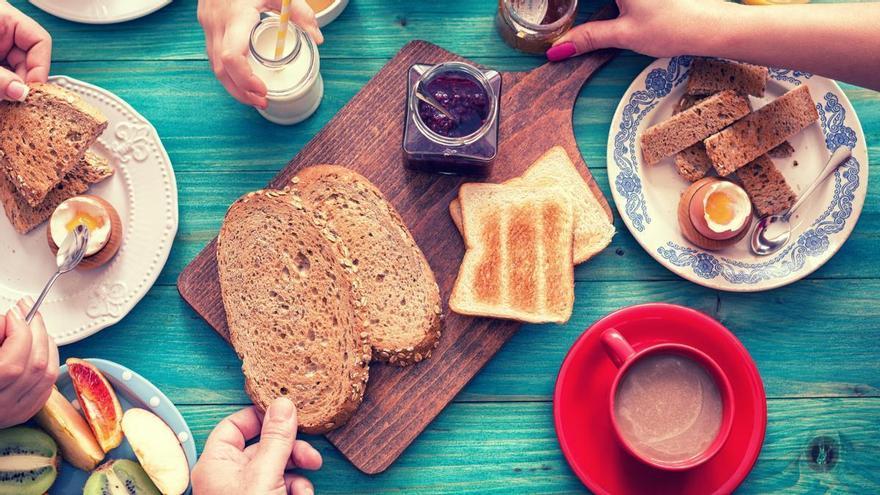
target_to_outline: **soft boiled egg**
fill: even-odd
[[[714,240],[723,240],[735,237],[750,224],[752,209],[751,202],[746,192],[739,186],[732,182],[719,179],[706,184],[695,193],[690,203],[689,214],[691,221],[698,232],[707,238]]]
[[[112,224],[111,213],[109,204],[97,197],[85,195],[71,198],[61,203],[52,214],[49,224],[49,237],[56,247],[62,245],[68,234],[79,225],[83,225],[89,229],[89,235],[85,257],[93,256],[99,252],[107,245],[111,238]]]

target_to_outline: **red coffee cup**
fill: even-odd
[[[704,353],[688,345],[672,343],[660,343],[635,351],[626,339],[615,328],[608,328],[602,335],[602,341],[607,353],[618,369],[610,390],[609,409],[612,424],[616,435],[620,443],[629,454],[646,464],[659,469],[671,471],[681,471],[693,468],[704,463],[710,459],[719,451],[726,441],[730,432],[734,416],[734,397],[732,387],[725,373],[716,362]],[[615,411],[615,404],[617,393],[623,378],[635,363],[646,357],[659,354],[674,354],[688,358],[701,365],[714,380],[719,392],[722,402],[720,427],[713,441],[702,451],[684,460],[672,462],[668,462],[646,456],[633,447],[623,433]]]

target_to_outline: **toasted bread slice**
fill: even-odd
[[[370,335],[374,358],[401,366],[418,362],[428,357],[439,342],[441,327],[441,303],[439,289],[430,266],[398,213],[377,188],[364,177],[344,167],[332,165],[317,165],[299,171],[292,186],[308,206],[324,214],[348,250],[355,268],[352,279],[363,295],[362,305],[358,308],[360,317]]]
[[[546,152],[527,169],[522,176],[505,182],[506,185],[529,186],[539,184],[560,191],[566,191],[573,201],[574,225],[574,264],[582,263],[601,251],[610,244],[615,230],[605,211],[562,146],[555,146]],[[450,213],[460,232],[462,231],[460,201],[456,199],[450,203]]]
[[[788,92],[738,121],[729,127],[705,139],[706,150],[719,176],[726,176],[778,146],[797,133],[818,120],[817,109],[807,86],[803,85]]]
[[[300,430],[307,433],[321,433],[334,429],[348,420],[362,400],[367,380],[371,350],[368,336],[356,316],[359,299],[350,282],[350,272],[344,267],[353,265],[344,255],[342,246],[322,215],[305,207],[300,199],[290,191],[264,190],[247,194],[234,203],[227,212],[217,242],[217,261],[223,302],[226,313],[231,343],[242,360],[246,391],[257,406],[264,410],[278,396],[288,396],[296,403]]]
[[[760,156],[752,162],[738,169],[737,176],[760,216],[783,213],[791,208],[798,198],[767,154]]]
[[[640,136],[640,148],[644,162],[648,165],[655,164],[665,157],[673,155],[721,130],[749,113],[750,107],[747,98],[732,90],[726,90],[704,99],[664,121],[649,127]]]
[[[760,97],[764,95],[769,72],[767,67],[743,63],[715,59],[701,58],[695,58],[691,68],[686,87],[686,95],[701,96],[713,94],[725,90],[734,90],[744,94]]]
[[[0,200],[10,221],[17,232],[21,234],[26,234],[50,218],[56,207],[63,201],[87,191],[91,185],[98,183],[112,176],[114,171],[105,159],[87,151],[82,162],[65,176],[61,183],[52,190],[37,207],[30,206],[18,193],[14,186],[4,174],[0,173]]]
[[[85,153],[107,126],[107,119],[97,110],[75,94],[55,85],[35,83],[31,85],[29,94],[24,102],[0,101],[0,167],[21,196],[31,207],[38,207],[53,188],[82,160]]]
[[[705,177],[712,168],[711,161],[706,153],[704,145],[700,142],[685,149],[675,155],[674,162],[679,175],[691,182],[695,182]]]
[[[449,301],[451,310],[461,314],[515,319],[527,322],[566,322],[570,317],[574,302],[572,251],[574,227],[574,213],[568,195],[552,188],[472,183],[460,186],[460,196],[466,252]]]

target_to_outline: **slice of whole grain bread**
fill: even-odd
[[[14,186],[4,174],[0,174],[0,200],[10,221],[17,232],[21,234],[26,234],[50,218],[56,207],[63,201],[87,191],[91,185],[102,181],[113,175],[114,171],[105,159],[87,151],[82,162],[67,174],[62,181],[47,194],[42,203],[36,207],[30,206],[18,193]]]
[[[0,101],[0,166],[21,197],[32,207],[38,207],[46,196],[82,159],[85,153],[107,126],[107,120],[100,112],[73,93],[53,84],[31,83],[29,94],[24,102]]]
[[[700,142],[689,147],[676,154],[674,160],[678,173],[684,178],[691,182],[695,182],[704,177],[712,167],[711,161],[706,153],[704,145]]]
[[[356,315],[359,299],[350,282],[350,260],[344,256],[342,246],[322,215],[309,209],[291,191],[263,190],[247,194],[231,205],[224,220],[217,242],[217,259],[222,298],[228,321],[230,341],[241,359],[246,391],[257,406],[263,410],[278,396],[287,395],[296,403],[300,430],[307,433],[321,433],[334,429],[348,420],[362,400],[366,385],[371,351],[368,334],[364,331]]]
[[[736,174],[760,216],[783,213],[792,207],[797,197],[770,158],[765,153],[752,162],[740,168]]]
[[[764,95],[769,72],[768,68],[745,63],[705,58],[695,58],[690,71],[686,88],[686,94],[700,96],[713,94],[725,90],[735,90],[741,93],[759,97]]]
[[[750,107],[747,98],[730,89],[706,98],[693,106],[645,130],[641,135],[640,142],[641,152],[646,165],[655,164],[663,158],[674,154],[714,134],[749,113]]]
[[[441,330],[441,303],[439,289],[430,266],[398,213],[377,188],[364,177],[344,167],[332,165],[315,165],[299,171],[291,187],[300,194],[306,205],[324,214],[348,251],[353,265],[352,280],[362,294],[362,304],[359,308],[359,316],[370,335],[374,358],[401,366],[418,362],[429,357],[439,341]]]

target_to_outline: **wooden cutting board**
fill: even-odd
[[[463,242],[448,213],[448,204],[456,196],[460,184],[470,179],[409,171],[403,167],[402,144],[407,70],[413,64],[466,60],[425,41],[414,41],[408,44],[328,123],[272,181],[268,187],[282,188],[300,168],[321,163],[335,163],[354,169],[372,181],[397,208],[430,263],[440,287],[445,318],[440,344],[430,359],[404,369],[373,363],[364,402],[346,425],[326,436],[359,470],[371,474],[384,471],[521,326],[519,322],[462,316],[449,312],[447,303],[464,251]],[[552,145],[563,145],[611,219],[611,210],[579,154],[572,127],[572,110],[580,88],[595,71],[615,55],[615,51],[605,50],[561,63],[546,64],[529,72],[502,72],[502,96],[499,152],[489,182],[500,182],[519,175]],[[215,239],[182,272],[177,282],[180,295],[226,340],[229,332],[222,303],[215,259]],[[612,7],[593,17],[609,18],[617,13]]]

